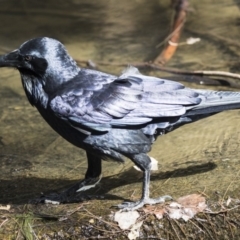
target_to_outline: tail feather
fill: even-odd
[[[201,103],[195,106],[191,106],[186,109],[188,110],[184,116],[198,115],[203,114],[208,114],[220,112],[226,110],[236,109],[240,108],[240,92],[217,91],[201,90],[194,90],[201,96],[198,96],[202,99]]]

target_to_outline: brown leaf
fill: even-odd
[[[199,194],[192,194],[190,195],[184,196],[177,199],[177,202],[182,205],[182,207],[186,208],[190,208],[195,214],[199,212],[201,212],[206,209],[207,205],[206,204],[206,198]]]
[[[159,206],[149,205],[144,208],[143,209],[145,213],[150,214],[154,214],[158,219],[162,219],[164,214],[166,213],[166,211],[165,207],[161,206],[157,207]]]

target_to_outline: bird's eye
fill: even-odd
[[[32,60],[32,56],[28,55],[27,54],[24,58],[25,61],[31,61]]]

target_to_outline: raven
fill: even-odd
[[[219,91],[201,90],[187,88],[180,83],[155,77],[142,75],[135,67],[128,67],[119,77],[95,70],[79,68],[76,63],[68,54],[63,44],[56,40],[46,37],[30,39],[17,49],[0,57],[0,67],[13,67],[18,69],[20,73],[23,87],[30,104],[36,107],[39,112],[49,125],[64,138],[74,145],[85,150],[87,155],[88,167],[84,179],[59,195],[58,202],[66,202],[69,197],[96,185],[100,181],[101,171],[101,161],[109,159],[119,162],[124,162],[124,158],[130,158],[143,172],[142,198],[136,202],[124,202],[117,207],[126,210],[132,210],[140,208],[145,204],[153,204],[165,201],[172,198],[167,195],[152,200],[149,196],[151,161],[147,154],[151,150],[151,146],[158,135],[169,132],[185,123],[189,123],[225,110],[240,108],[240,93]]]

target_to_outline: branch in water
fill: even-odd
[[[181,81],[194,82],[203,85],[225,85],[230,86],[236,88],[240,88],[240,81],[238,84],[238,81],[234,81],[235,79],[240,80],[240,74],[233,73],[221,71],[212,71],[202,70],[192,71],[182,70],[175,68],[170,68],[153,64],[152,62],[142,62],[122,63],[98,62],[94,62],[91,60],[88,61],[84,60],[76,60],[76,62],[80,65],[84,67],[89,67],[95,69],[97,69],[99,65],[102,66],[107,66],[126,67],[130,65],[136,67],[140,69],[146,69],[158,71],[161,71],[184,76],[183,78],[179,77],[175,80]],[[216,77],[219,77],[224,79],[216,79]],[[228,79],[225,78],[230,78]]]
[[[157,56],[153,62],[156,65],[163,65],[171,59],[177,48],[181,33],[181,31],[183,27],[186,20],[187,11],[189,4],[187,0],[178,0],[175,7],[175,13],[172,30],[170,35],[167,38],[168,41],[167,44],[161,53]]]

